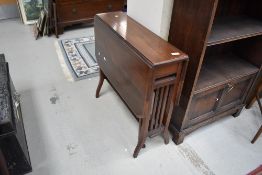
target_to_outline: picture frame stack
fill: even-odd
[[[48,25],[47,20],[47,12],[46,14],[45,10],[42,10],[40,13],[39,19],[37,21],[34,25],[33,29],[34,33],[34,36],[36,40],[40,37],[41,34],[42,36],[46,34],[48,34],[49,29],[48,28],[47,23]]]
[[[22,18],[23,23],[27,25],[34,24],[37,22],[40,15],[42,8],[43,10],[44,4],[43,0],[17,0],[18,8],[20,12],[21,20]]]

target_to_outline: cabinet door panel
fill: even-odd
[[[219,99],[224,88],[224,86],[221,86],[199,94],[194,95],[190,108],[188,115],[189,115],[191,121],[192,119],[197,120],[204,117],[208,116],[214,112],[218,103]]]
[[[222,97],[221,102],[219,105],[219,108],[230,108],[233,104],[233,106],[242,104],[246,96],[250,86],[253,79],[253,76],[239,80],[237,80],[231,83],[228,83],[227,88],[226,88]]]

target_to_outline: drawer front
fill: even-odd
[[[221,98],[218,108],[224,109],[224,110],[228,109],[237,105],[241,105],[243,103],[246,96],[253,80],[254,76],[248,76],[250,77],[245,77],[245,78],[233,81],[230,83],[228,83]]]
[[[123,8],[123,0],[110,1],[106,1],[96,0],[98,1],[90,0],[77,0],[79,1],[67,2],[59,2],[61,3],[57,5],[57,11],[58,21],[71,21],[75,20],[88,19],[88,18],[93,19],[96,14],[99,13],[122,10]]]
[[[92,11],[91,12],[88,6],[86,8],[86,4],[80,5],[82,4],[67,5],[69,4],[58,7],[57,12],[58,21],[60,22],[63,21],[70,21],[77,20],[85,18],[90,18],[94,15]]]
[[[189,119],[192,121],[189,123],[197,123],[207,118],[212,115],[215,111],[219,101],[221,95],[225,86],[220,86],[210,90],[194,95],[194,96],[191,103],[189,113],[188,112]]]
[[[70,0],[56,0],[56,4],[60,6],[63,5],[69,5],[83,3],[84,1],[88,1],[86,0],[72,0],[74,1]]]
[[[177,64],[168,64],[157,67],[154,72],[154,76],[157,78],[159,78],[169,76],[173,74],[175,74],[179,71],[178,69],[178,65],[180,64],[175,63]]]

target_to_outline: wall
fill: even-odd
[[[19,16],[18,7],[17,9],[17,4],[16,0],[0,0],[0,20],[2,19],[15,18]]]
[[[153,32],[161,37],[166,40],[167,40],[170,26],[171,14],[172,14],[173,0],[128,0],[127,3],[127,14],[134,19],[149,29]]]
[[[13,4],[17,3],[16,2],[16,0],[0,0],[0,5]]]

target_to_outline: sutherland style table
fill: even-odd
[[[134,152],[133,157],[137,157],[141,148],[145,146],[146,137],[152,137],[163,133],[164,140],[167,145],[169,141],[168,130],[173,105],[177,105],[180,95],[184,79],[185,70],[187,65],[188,56],[150,31],[134,20],[122,12],[107,13],[99,14],[95,16],[96,55],[100,69],[100,81],[97,88],[96,97],[98,98],[104,79],[107,79],[134,115],[139,121],[139,132],[138,143]]]

